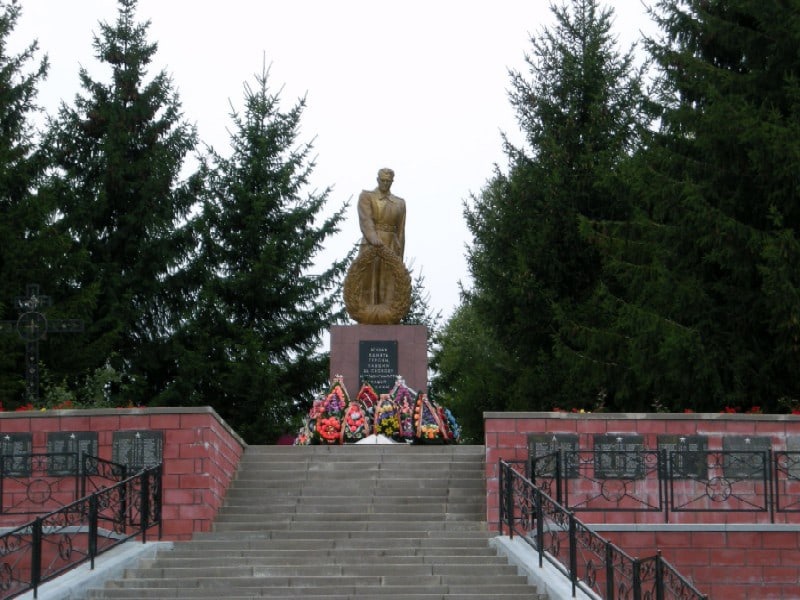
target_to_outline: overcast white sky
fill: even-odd
[[[519,130],[508,100],[508,69],[525,70],[524,54],[531,50],[530,38],[553,22],[548,0],[168,0],[139,0],[138,20],[150,20],[149,39],[159,45],[150,76],[163,69],[170,74],[182,102],[185,119],[197,125],[201,141],[227,154],[230,104],[241,107],[243,82],[252,82],[264,59],[270,66],[271,88],[281,91],[284,109],[306,94],[308,105],[301,122],[300,142],[314,141],[317,164],[313,178],[315,188],[331,186],[330,209],[352,201],[341,232],[331,239],[321,259],[341,258],[360,237],[354,203],[360,189],[374,188],[377,169],[386,166],[396,170],[393,192],[407,200],[406,263],[424,274],[431,305],[448,318],[459,302],[459,281],[470,286],[464,247],[471,240],[462,216],[464,200],[480,191],[496,165],[507,166],[501,145],[501,131],[519,140]],[[36,38],[51,64],[48,79],[40,88],[39,103],[52,115],[62,99],[71,105],[78,88],[78,68],[83,64],[96,79],[105,75],[94,63],[92,41],[100,21],[115,22],[118,7],[116,0],[21,0],[23,13],[11,40],[12,52]],[[641,0],[607,0],[616,15],[615,26],[623,50],[639,38],[639,31],[654,31]]]

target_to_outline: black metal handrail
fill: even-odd
[[[665,522],[669,522],[670,514],[688,512],[762,513],[771,522],[775,522],[775,514],[800,512],[800,452],[762,450],[746,451],[707,450],[687,452],[661,450],[624,450],[616,451],[560,450],[530,458],[525,471],[526,477],[573,512],[663,512]]]
[[[632,558],[617,546],[603,538],[575,517],[574,513],[552,498],[518,470],[521,464],[501,460],[499,464],[500,521],[499,528],[501,533],[507,530],[510,537],[518,535],[534,548],[538,556],[539,568],[545,559],[571,581],[573,598],[578,588],[608,600],[623,598],[634,600],[698,600],[708,598],[701,593],[659,554],[642,559]]]
[[[93,491],[106,488],[126,478],[128,470],[125,465],[80,452],[48,452],[0,455],[0,515],[34,515],[55,510],[86,496]]]
[[[4,600],[33,589],[35,599],[39,585],[87,561],[93,570],[95,559],[98,555],[136,536],[141,536],[142,542],[146,542],[147,530],[158,525],[158,537],[161,538],[161,481],[162,469],[159,465],[141,471],[110,486],[96,491],[70,504],[35,519],[0,536],[0,597]]]

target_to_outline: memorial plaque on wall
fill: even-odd
[[[795,478],[800,479],[800,437],[796,436],[786,436],[786,469],[789,476]]]
[[[745,436],[741,435],[735,436],[729,435],[723,437],[723,473],[726,478],[737,479],[763,479],[766,473],[765,469],[769,460],[769,451],[771,447],[771,438],[762,436]]]
[[[689,435],[685,436],[673,435],[658,435],[658,449],[665,451],[667,463],[671,468],[672,477],[676,479],[698,478],[703,479],[707,477],[707,459],[708,437],[700,435]]]
[[[156,431],[144,430],[142,431],[118,431],[113,433],[112,448],[112,461],[118,463],[126,465],[131,475],[131,471],[136,471],[158,465],[162,462],[163,450],[163,431]]]
[[[19,477],[30,477],[31,471],[32,433],[26,432],[24,433],[9,433],[0,435],[0,459],[4,476]]]
[[[569,478],[578,478],[578,434],[528,434],[528,457],[533,468],[532,458],[549,455],[557,451],[563,460],[561,467],[562,476]],[[536,476],[550,477],[555,475],[555,462],[551,459],[536,461]]]
[[[359,376],[360,382],[367,381],[378,394],[387,393],[393,388],[398,374],[398,348],[397,341],[361,340],[359,344]],[[351,393],[355,393],[359,390],[351,390]]]
[[[51,432],[47,434],[47,452],[55,455],[48,457],[48,476],[62,476],[78,474],[82,468],[82,457],[86,454],[97,458],[98,450],[98,432]]]
[[[639,479],[645,476],[643,435],[616,435],[596,434],[594,438],[594,466],[596,478],[613,479]]]

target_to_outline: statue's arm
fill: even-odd
[[[379,246],[384,245],[376,231],[372,209],[371,194],[367,191],[363,191],[359,196],[357,208],[360,228],[364,237],[370,245]]]

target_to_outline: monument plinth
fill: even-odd
[[[338,375],[342,376],[345,387],[351,396],[356,395],[365,377],[379,394],[388,392],[394,382],[395,376],[401,375],[409,387],[416,391],[427,391],[427,340],[428,334],[427,327],[423,325],[359,325],[332,326],[330,333],[330,380]]]

